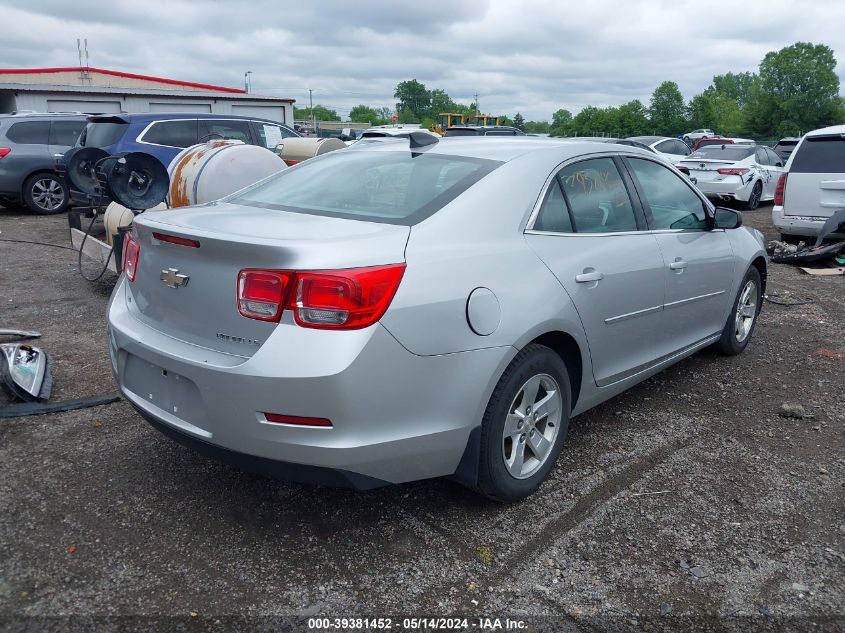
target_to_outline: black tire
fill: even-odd
[[[36,214],[47,215],[62,213],[67,209],[70,199],[69,191],[66,185],[56,174],[48,172],[40,172],[32,175],[25,181],[22,192],[25,205]]]
[[[748,201],[744,204],[745,210],[754,210],[759,206],[763,188],[762,181],[758,180],[753,187],[752,192],[750,196]]]
[[[720,339],[714,345],[715,350],[722,355],[737,355],[743,352],[751,338],[762,306],[762,285],[759,271],[755,266],[751,266],[742,280]],[[740,339],[739,332],[739,326],[736,313],[742,308],[747,308],[744,300],[742,306],[740,303],[746,288],[750,282],[754,282],[753,298],[754,302],[754,311],[748,331]]]
[[[571,398],[570,383],[565,363],[551,348],[531,343],[518,353],[503,374],[492,394],[482,421],[477,491],[487,497],[500,502],[515,502],[532,494],[540,485],[553,467],[561,450],[568,427]],[[549,381],[549,386],[554,387],[556,382],[558,389],[546,390],[542,385],[537,395],[540,399],[553,396],[550,391],[555,391],[559,397],[559,410],[537,419],[526,424],[520,440],[522,452],[529,451],[533,455],[524,462],[527,466],[535,459],[535,469],[522,478],[515,477],[508,469],[505,452],[508,441],[504,436],[506,422],[512,415],[511,408],[517,397],[525,397],[523,389],[530,380]],[[537,460],[526,437],[530,432],[532,438],[536,432],[539,437],[552,433],[554,437],[543,461]],[[514,443],[510,442],[510,451],[515,450]],[[525,402],[518,406],[525,409]]]

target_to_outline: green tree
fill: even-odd
[[[572,114],[569,110],[563,109],[559,109],[552,115],[552,119],[551,128],[560,128],[567,124],[571,122],[573,118]]]
[[[713,129],[722,134],[735,135],[742,133],[745,127],[743,112],[736,100],[726,93],[711,86],[703,92],[696,96],[690,101],[688,109],[689,117],[689,126],[693,128],[708,128]],[[753,94],[753,88],[748,95]]]
[[[341,119],[337,112],[319,104],[318,104],[313,107],[313,118],[318,121],[340,121]],[[294,118],[298,120],[303,119],[312,119],[312,112],[311,108],[294,108]]]
[[[527,133],[536,134],[549,134],[551,131],[551,125],[546,121],[525,121],[524,131]]]
[[[414,79],[399,82],[396,88],[394,96],[398,101],[396,107],[401,119],[403,112],[411,113],[412,117],[417,119],[421,116],[427,114],[431,107],[431,93],[426,89],[425,85]]]
[[[616,128],[613,132],[615,136],[622,138],[647,134],[649,127],[648,110],[640,100],[633,100],[617,108],[616,117],[617,123]]]
[[[430,105],[427,113],[429,118],[437,120],[438,115],[442,112],[458,112],[458,106],[444,90],[440,89],[435,89],[429,92],[430,98]]]
[[[676,83],[671,81],[664,81],[653,91],[649,110],[651,127],[655,133],[671,136],[675,136],[683,131],[686,125],[686,109],[683,97]]]
[[[513,120],[513,126],[519,129],[524,131],[525,125],[524,117],[518,111]]]
[[[366,122],[372,125],[385,118],[374,108],[364,105],[357,105],[350,110],[349,117],[350,121],[355,122]]]
[[[734,73],[730,72],[721,75],[717,75],[713,77],[713,88],[723,94],[734,100],[741,109],[748,101],[752,87],[759,77],[756,74],[749,72]]]
[[[814,129],[831,123],[836,117],[839,106],[839,80],[835,72],[836,62],[832,49],[826,45],[799,42],[775,52],[768,52],[760,64],[758,85],[752,86],[748,116],[751,127],[759,133],[778,131],[779,135],[788,128],[793,133]]]

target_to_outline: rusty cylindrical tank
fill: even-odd
[[[170,183],[168,198],[170,208],[205,203],[220,199],[288,167],[279,156],[268,149],[236,140],[213,140],[186,148],[173,159],[168,168]]]

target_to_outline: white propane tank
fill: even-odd
[[[129,209],[116,202],[112,202],[108,206],[103,216],[104,227],[106,234],[106,241],[109,246],[113,246],[114,236],[118,234],[118,229],[132,224],[135,214]],[[159,211],[169,208],[163,202],[146,211]]]
[[[168,201],[171,208],[205,203],[220,199],[286,168],[284,161],[269,149],[235,140],[214,140],[186,148],[173,159],[168,168],[170,183]]]
[[[347,145],[338,138],[304,138],[290,137],[282,140],[276,150],[287,165],[293,165],[305,160],[333,151],[344,149]]]

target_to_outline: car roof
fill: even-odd
[[[556,138],[521,136],[495,136],[489,137],[467,136],[442,137],[436,142],[414,150],[420,153],[428,153],[494,160],[505,162],[536,151],[551,150],[570,150],[564,153],[574,156],[582,154],[597,153],[612,150],[631,152],[653,157],[654,154],[643,149],[628,145],[603,144],[599,148],[595,142]],[[399,137],[360,141],[344,151],[394,151],[407,152],[409,148],[407,139]]]
[[[87,117],[85,114],[76,112],[35,113],[31,113],[30,112],[14,114],[8,113],[4,114],[0,114],[0,119],[26,120],[29,119],[83,119]]]
[[[806,136],[820,136],[824,135],[845,134],[845,125],[835,125],[807,132]]]
[[[163,120],[198,119],[249,120],[256,120],[279,125],[289,126],[283,123],[259,117],[255,117],[231,114],[207,113],[187,113],[183,112],[161,113],[118,113],[110,114],[106,113],[102,114],[88,116],[88,120],[94,122],[116,122],[120,121],[130,123],[138,121],[143,122],[149,122]]]
[[[645,144],[651,144],[659,142],[665,140],[676,140],[672,137],[660,136],[633,136],[631,137],[627,137],[627,141],[628,140],[636,141]]]

